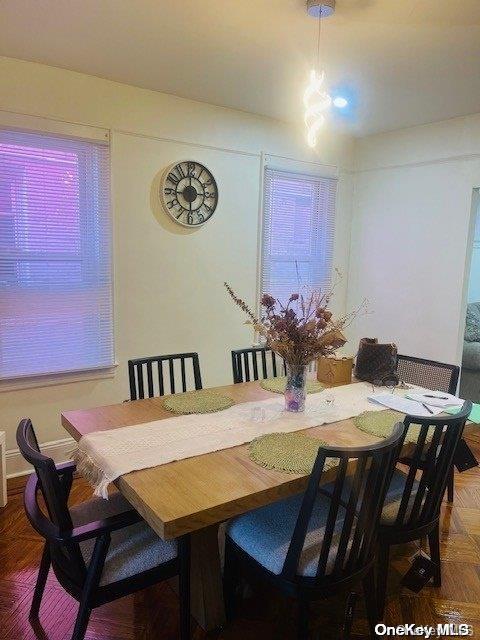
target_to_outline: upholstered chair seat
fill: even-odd
[[[303,494],[285,499],[242,515],[232,520],[227,527],[227,534],[234,543],[271,573],[277,575],[281,573],[303,498]],[[330,499],[326,496],[319,494],[315,502],[299,565],[299,575],[306,576],[314,576],[317,570],[318,562],[318,551],[324,536],[325,528],[330,506]],[[335,533],[339,531],[343,522],[342,514],[343,510],[341,506],[326,569],[327,574],[333,567],[338,543],[338,537]]]
[[[143,521],[112,532],[110,543],[99,585],[101,587],[136,575],[174,559],[177,555],[177,544],[175,540],[169,541],[164,541]],[[132,508],[130,504],[120,493],[116,492],[110,496],[109,500],[94,498],[74,506],[70,510],[74,526],[78,526],[120,514]],[[80,543],[81,553],[87,565],[89,564],[96,541],[91,539]]]
[[[380,523],[386,526],[394,524],[398,514],[407,478],[406,474],[396,469],[394,473],[386,496],[381,518]],[[413,485],[407,510],[406,512],[408,516],[413,506],[419,482],[415,480]]]
[[[271,573],[279,575],[283,566],[300,508],[302,495],[297,495],[247,513],[232,520],[227,527],[227,534],[234,543]],[[299,564],[299,574],[305,576],[315,576],[318,560],[318,549],[323,538],[331,500],[326,495],[318,494]],[[382,513],[381,524],[386,525],[394,523],[400,506],[407,476],[399,470],[395,470],[389,488]],[[332,547],[327,564],[327,573],[333,568],[338,540],[335,532],[340,530],[343,518],[339,517],[334,535]],[[350,483],[347,477],[344,490],[344,497],[348,496],[350,489]],[[326,485],[323,489],[323,493],[331,494],[334,486]],[[411,496],[415,497],[415,488],[419,483],[415,481]],[[339,510],[340,517],[344,511],[340,505]],[[409,504],[410,510],[413,504],[413,498]]]

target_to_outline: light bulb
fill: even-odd
[[[345,108],[348,104],[348,100],[341,96],[337,96],[337,97],[333,99],[333,105],[338,108]]]
[[[310,80],[304,94],[303,100],[305,108],[304,121],[307,128],[307,142],[310,147],[315,147],[317,140],[317,134],[325,120],[324,112],[331,106],[332,100],[329,94],[322,87],[324,81],[325,75],[323,71],[319,74],[313,69],[310,74]]]

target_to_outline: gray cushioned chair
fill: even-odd
[[[31,421],[24,418],[17,429],[17,443],[23,456],[35,469],[25,487],[25,507],[27,516],[33,527],[46,540],[30,612],[30,619],[37,619],[48,574],[51,566],[62,587],[80,603],[71,640],[80,640],[84,638],[92,609],[106,603],[175,576],[179,576],[180,606],[180,634],[182,640],[190,638],[190,587],[189,538],[185,536],[175,541],[162,541],[123,497],[118,493],[112,495],[109,500],[95,498],[69,508],[67,503],[75,469],[74,463],[57,465],[40,451]],[[44,512],[39,496],[41,492],[46,508]]]
[[[465,423],[472,407],[472,403],[466,400],[458,414],[448,416],[443,415],[426,417],[406,416],[404,422],[407,429],[412,425],[418,429],[418,439],[411,447],[408,473],[395,472],[387,495],[379,530],[379,545],[377,575],[377,600],[379,613],[382,617],[385,606],[390,547],[396,545],[428,537],[430,553],[434,568],[433,584],[437,587],[441,586],[441,575],[439,529],[440,509],[457,445],[462,436]]]
[[[308,637],[308,613],[310,601],[327,598],[348,588],[350,584],[362,581],[366,602],[368,619],[372,638],[376,637],[374,629],[378,620],[374,576],[375,547],[378,527],[385,496],[404,437],[405,426],[401,423],[396,425],[391,436],[376,444],[354,449],[346,448],[320,447],[305,493],[286,499],[235,518],[228,524],[226,533],[224,583],[227,618],[234,615],[235,591],[241,568],[271,583],[284,593],[297,599],[299,604],[298,637],[303,640]],[[334,469],[324,469],[326,458],[338,460]],[[335,480],[327,484],[321,480],[324,473]]]
[[[105,559],[99,585],[103,586],[129,578],[176,559],[177,555],[177,540],[163,541],[143,520],[126,527],[112,531],[110,543]],[[100,520],[118,515],[132,510],[132,506],[118,491],[116,493],[110,496],[108,501],[101,498],[93,498],[70,508],[70,512],[74,527],[82,526]],[[89,539],[79,543],[84,562],[88,565],[92,557],[95,545],[95,539]]]

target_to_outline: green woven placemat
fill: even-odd
[[[405,414],[392,410],[384,410],[380,411],[367,411],[353,418],[354,425],[362,431],[381,438],[385,438],[391,435],[394,425],[404,419]],[[420,429],[419,425],[411,425],[408,430],[405,440],[405,442],[412,442],[416,443],[419,437]]]
[[[384,438],[388,437],[391,433],[395,424],[404,419],[404,414],[393,410],[384,410],[380,411],[367,411],[357,416],[353,417],[353,422],[358,429],[372,435]]]
[[[281,377],[270,378],[260,381],[260,386],[264,389],[276,393],[284,393],[286,385],[287,379],[286,375]],[[325,388],[323,384],[315,380],[307,380],[306,385],[306,390],[307,394],[316,393],[320,392]]]
[[[319,447],[328,444],[321,440],[309,437],[300,433],[272,433],[255,438],[249,445],[249,456],[255,462],[265,468],[298,474],[307,474],[311,473]],[[326,459],[325,469],[335,466],[336,461],[332,459]]]
[[[201,390],[177,394],[166,397],[163,401],[163,406],[170,411],[179,414],[199,414],[215,412],[229,408],[234,404],[234,400],[230,397],[221,395],[207,390]]]

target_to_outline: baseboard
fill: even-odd
[[[74,447],[75,442],[71,437],[48,442],[41,445],[42,452],[49,456],[57,463],[61,463],[69,460],[71,452]],[[6,450],[6,463],[7,479],[29,474],[32,472],[32,468],[25,460],[18,449]]]

